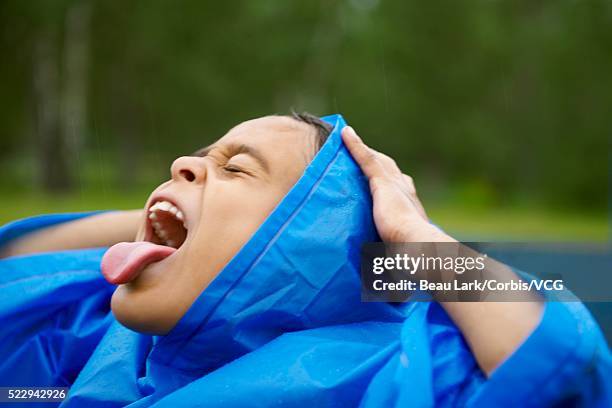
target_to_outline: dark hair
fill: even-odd
[[[298,113],[292,110],[290,117],[300,122],[302,122],[314,127],[316,131],[315,151],[319,151],[331,133],[333,128],[330,124],[322,120],[316,116],[309,113],[305,112]]]

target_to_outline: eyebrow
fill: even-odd
[[[229,152],[231,156],[242,154],[246,154],[250,156],[257,161],[260,166],[269,174],[270,166],[268,161],[265,157],[257,148],[244,144],[230,144],[225,147]],[[195,156],[203,157],[208,155],[212,149],[219,147],[214,145],[210,145],[200,149],[190,155]]]

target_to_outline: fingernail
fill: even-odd
[[[361,141],[360,137],[359,137],[355,131],[351,126],[347,126],[347,131],[350,137],[351,137],[359,141]]]

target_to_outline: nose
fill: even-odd
[[[191,156],[183,156],[176,159],[171,166],[171,176],[174,181],[186,181],[192,183],[196,183],[200,184],[203,183],[206,177],[206,166],[203,158]]]

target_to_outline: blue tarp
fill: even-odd
[[[71,388],[64,407],[158,407],[203,406],[207,407],[336,406],[392,407],[397,406],[543,406],[559,403],[588,406],[611,406],[611,362],[609,350],[595,322],[581,303],[547,302],[542,322],[520,348],[487,379],[479,369],[460,332],[438,304],[425,302],[400,304],[360,302],[359,255],[360,244],[378,239],[371,216],[371,201],[366,180],[343,145],[339,134],[344,122],[340,115],[325,118],[335,126],[332,134],[298,182],[248,242],[208,286],[174,328],[165,336],[141,335],[122,326],[113,317],[108,304],[114,288],[103,279],[98,268],[105,248],[53,252],[0,260],[0,386],[63,386]],[[0,245],[29,231],[89,215],[80,213],[34,217],[0,227]]]

